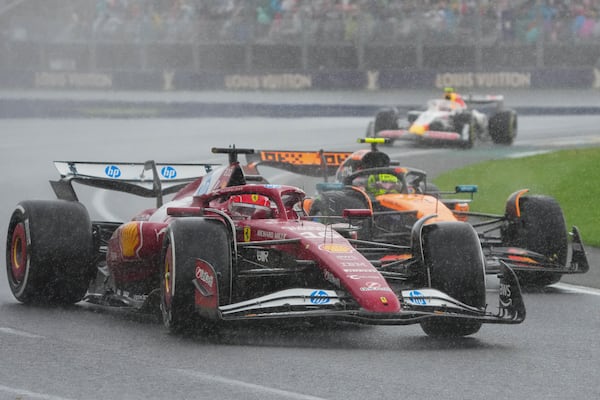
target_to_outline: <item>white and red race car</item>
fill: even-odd
[[[465,148],[471,148],[478,141],[508,145],[512,144],[517,134],[517,115],[516,110],[504,108],[504,96],[470,96],[466,98],[464,105],[450,100],[442,99],[433,99],[428,101],[425,110],[409,110],[405,121],[396,107],[380,109],[377,113],[374,120],[370,122],[367,128],[367,137],[379,137],[389,139],[388,144],[398,140],[411,140],[420,143],[448,145],[455,145]]]

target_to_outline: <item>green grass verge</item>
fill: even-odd
[[[476,211],[503,214],[506,198],[513,192],[525,188],[529,189],[531,194],[540,194],[552,196],[559,202],[563,210],[568,228],[574,225],[578,227],[586,245],[600,247],[600,147],[591,148],[567,150],[523,158],[498,160],[480,163],[442,174],[432,181],[442,190],[453,190],[457,184],[478,184],[478,190],[471,205],[471,210]]]

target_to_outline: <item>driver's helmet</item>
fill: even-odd
[[[270,205],[271,203],[268,197],[256,194],[243,194],[232,196],[228,201],[228,209],[233,218],[251,219],[263,219],[272,217],[272,210]]]
[[[392,193],[400,193],[400,187],[398,178],[392,174],[384,173],[379,174],[373,174],[368,177],[367,184],[366,188],[367,192],[375,196]]]
[[[455,92],[455,90],[451,87],[445,87],[444,90],[444,98],[447,100],[453,100],[453,95]]]

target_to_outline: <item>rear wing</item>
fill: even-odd
[[[246,154],[247,163],[251,165],[264,165],[277,168],[304,175],[316,177],[331,176],[335,174],[338,168],[346,159],[352,155],[352,152],[323,151],[324,150],[314,151],[261,150],[257,150],[252,154]]]
[[[155,197],[159,208],[162,204],[164,195],[171,194],[176,192],[191,182],[207,174],[215,166],[220,164],[187,164],[183,163],[157,164],[153,159],[142,163],[128,163],[118,162],[114,163],[98,162],[64,161],[55,161],[54,164],[62,177],[56,181],[49,181],[58,199],[73,201],[79,201],[72,184],[74,182],[97,188],[123,192],[143,197]]]
[[[469,105],[503,105],[504,101],[504,95],[469,95],[464,98],[464,101]]]

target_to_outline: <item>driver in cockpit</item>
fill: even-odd
[[[444,97],[445,99],[457,104],[461,107],[466,107],[466,104],[462,98],[458,93],[456,93],[454,89],[450,87],[445,87],[444,90]]]

